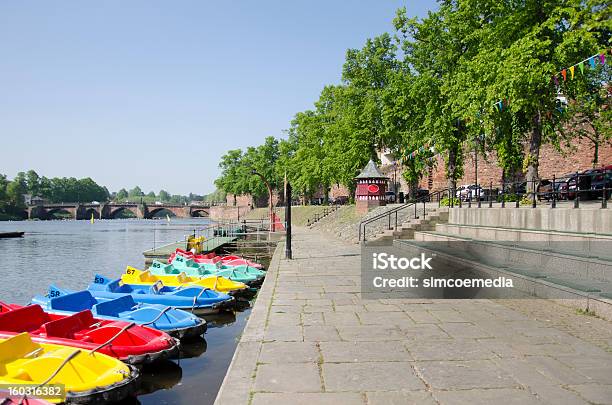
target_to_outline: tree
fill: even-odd
[[[147,197],[154,199],[156,198],[156,195],[154,191],[149,191],[151,192],[147,193]]]
[[[128,191],[128,197],[132,198],[136,197],[140,197],[144,196],[144,194],[139,186],[135,186],[135,187]]]
[[[126,189],[122,188],[116,194],[116,200],[120,201],[124,200],[128,198],[128,193]],[[161,196],[161,191],[160,194]]]
[[[158,196],[159,200],[163,202],[168,201],[170,198],[170,194],[166,191],[162,189],[162,190],[159,191]]]

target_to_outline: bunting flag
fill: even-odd
[[[599,59],[599,61],[603,66],[605,63],[606,51],[596,54],[577,63],[573,65],[568,68],[565,68],[558,72],[563,77],[563,81],[567,81],[567,70],[569,70],[571,79],[574,79],[575,73],[575,67],[578,66],[581,74],[584,74],[584,63],[588,62],[592,70],[596,67],[597,59]],[[556,85],[558,85],[558,74],[552,75],[552,79]],[[612,49],[610,51],[612,54]]]

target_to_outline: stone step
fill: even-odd
[[[530,266],[517,264],[509,265],[490,262],[481,260],[471,249],[465,250],[459,245],[452,245],[411,240],[396,240],[393,245],[405,251],[407,256],[427,252],[434,253],[437,260],[441,260],[451,266],[455,266],[463,272],[468,271],[489,277],[498,277],[503,276],[513,280],[514,288],[519,290],[526,294],[542,298],[559,300],[560,303],[582,309],[587,309],[608,320],[612,320],[612,282],[605,282],[593,280],[578,279],[569,274],[552,274]],[[431,238],[437,241],[443,241],[441,234]],[[472,244],[477,242],[466,239],[462,243]]]
[[[599,282],[612,282],[612,262],[595,257],[576,256],[569,252],[560,252],[549,249],[544,241],[539,246],[536,241],[528,245],[517,246],[512,242],[479,240],[454,234],[447,234],[439,232],[423,231],[415,231],[413,240],[421,242],[437,242],[440,246],[456,250],[462,250],[473,259],[482,263],[511,268],[516,267],[529,270],[535,270],[553,277],[563,276],[576,280]]]
[[[436,232],[484,240],[488,240],[513,242],[516,247],[524,246],[528,247],[534,243],[545,246],[549,250],[562,253],[567,252],[577,256],[599,258],[603,260],[612,260],[612,236],[569,232],[543,231],[502,227],[452,224],[436,224]]]

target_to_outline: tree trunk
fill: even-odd
[[[593,168],[596,168],[598,164],[599,140],[600,138],[598,133],[596,129],[592,126],[593,130],[593,134],[594,136],[592,140],[593,144],[594,144],[593,159],[592,164],[593,162]]]
[[[416,200],[417,196],[418,188],[418,180],[416,179],[411,179],[409,182],[409,199],[412,200]]]
[[[233,194],[233,206],[236,206],[237,204],[237,198],[236,194]]]
[[[324,205],[326,206],[329,205],[329,198],[330,188],[328,185],[324,185],[324,189],[323,204]]]
[[[457,186],[456,181],[457,157],[457,147],[452,147],[448,149],[447,173],[447,188],[453,193]]]
[[[533,193],[535,190],[535,183],[539,178],[538,170],[539,162],[539,154],[542,138],[542,129],[541,114],[539,110],[533,118],[533,128],[529,145],[529,151],[527,157],[526,173],[527,189],[527,193]]]

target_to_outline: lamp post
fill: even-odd
[[[273,209],[272,200],[272,189],[269,183],[264,177],[264,176],[259,173],[254,169],[251,169],[251,174],[255,175],[261,178],[268,190],[268,194],[269,216],[270,224],[269,228],[270,232],[274,231]]]

